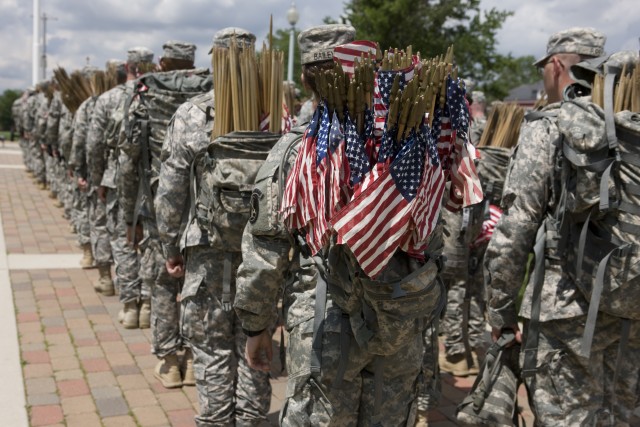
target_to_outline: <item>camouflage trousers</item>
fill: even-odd
[[[537,357],[537,370],[535,376],[525,380],[529,393],[531,406],[536,419],[536,425],[553,426],[628,426],[632,413],[640,402],[640,321],[632,321],[629,341],[618,364],[618,355],[621,333],[621,320],[599,311],[590,357],[586,359],[578,355],[582,340],[586,316],[540,323],[539,343]],[[612,412],[615,419],[614,423],[609,423],[609,414]],[[613,384],[614,372],[618,368],[617,381]],[[524,357],[521,352],[521,364]]]
[[[441,332],[445,337],[444,345],[446,355],[464,354],[465,346],[463,331],[463,316],[468,314],[468,323],[466,328],[469,338],[470,349],[475,349],[483,345],[485,340],[486,323],[484,316],[484,284],[481,265],[486,246],[474,249],[470,248],[470,236],[477,232],[474,224],[478,221],[476,212],[472,210],[468,212],[467,220],[470,224],[464,234],[460,230],[465,219],[463,213],[454,213],[443,210],[444,225],[447,232],[444,237],[446,262],[443,277],[448,289],[447,304],[441,326]]]
[[[328,297],[322,335],[321,367],[320,372],[311,372],[311,361],[314,318],[294,326],[289,332],[289,344],[287,351],[288,380],[285,403],[280,414],[281,426],[371,426],[375,425],[392,426],[414,426],[417,412],[417,396],[420,385],[419,377],[422,369],[423,351],[423,338],[419,333],[391,356],[376,356],[357,344],[352,334],[348,319],[344,323],[341,309]],[[344,347],[346,338],[349,342],[348,349]]]
[[[122,211],[118,207],[116,189],[107,189],[107,229],[110,236],[111,249],[115,266],[115,271],[117,284],[119,291],[119,299],[123,304],[132,301],[140,301],[142,294],[142,281],[139,275],[140,265],[138,252],[133,247],[127,240],[127,226],[124,220]],[[147,297],[150,293],[147,289],[146,293]]]
[[[271,397],[271,387],[268,373],[250,369],[246,362],[245,353],[246,337],[241,328],[240,322],[233,309],[225,310],[222,303],[224,254],[209,247],[196,246],[186,248],[185,271],[185,282],[181,298],[182,310],[182,335],[194,354],[194,371],[199,400],[200,412],[196,419],[197,426],[256,426],[265,421],[269,409]],[[232,267],[231,302],[235,293],[235,274],[241,260],[240,254],[233,254]]]
[[[90,233],[89,208],[89,197],[87,192],[81,191],[72,181],[73,195],[73,205],[72,216],[76,230],[79,245],[83,245],[91,243]],[[74,181],[77,178],[73,178]]]
[[[33,173],[37,181],[42,183],[46,183],[46,173],[44,160],[44,155],[41,149],[39,142],[33,139],[30,143],[30,163],[29,168]]]
[[[165,260],[157,233],[148,235],[149,221],[144,221],[144,225],[146,237],[140,244],[142,251],[140,259],[140,277],[142,281],[142,299],[151,299],[152,350],[155,355],[162,358],[181,349],[183,345],[179,322],[180,318],[180,303],[177,298],[181,288],[182,280],[171,277],[168,273],[165,266]]]
[[[46,180],[49,186],[49,190],[54,193],[57,194],[59,190],[59,182],[56,171],[57,165],[58,160],[54,157],[50,155],[45,155],[45,168]]]
[[[423,336],[424,352],[418,394],[418,409],[424,411],[434,409],[438,406],[439,399],[441,395],[441,386],[438,360],[439,354],[438,331],[438,324],[430,324],[424,331]]]
[[[65,215],[69,220],[71,224],[76,225],[76,221],[73,212],[73,203],[74,193],[73,178],[69,177],[67,172],[67,168],[64,162],[59,162],[58,167],[58,174],[61,185],[61,190],[58,195],[59,199],[63,203]]]
[[[93,256],[97,266],[103,266],[110,265],[113,261],[109,234],[107,230],[107,224],[106,205],[103,201],[99,199],[96,190],[92,189],[87,196],[90,227],[90,237],[92,248]]]

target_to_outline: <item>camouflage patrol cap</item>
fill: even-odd
[[[185,60],[193,62],[195,59],[195,53],[196,47],[193,43],[171,40],[166,42],[163,46],[163,58],[169,58],[174,59]]]
[[[592,28],[574,27],[554,34],[550,37],[547,46],[547,52],[545,56],[532,64],[537,67],[544,63],[550,57],[555,54],[562,53],[573,53],[592,57],[596,57],[604,55],[604,45],[606,41],[606,37],[603,33]]]
[[[303,65],[323,61],[332,60],[334,47],[354,41],[355,37],[355,28],[349,25],[339,24],[331,24],[312,27],[301,32],[298,36],[298,42],[301,53],[301,64]]]
[[[247,30],[237,27],[227,27],[215,33],[212,42],[212,47],[208,53],[211,54],[215,47],[229,48],[231,39],[235,37],[235,39],[239,47],[246,48],[250,47],[255,43],[256,37],[254,34]]]
[[[127,63],[149,63],[153,62],[154,53],[149,49],[145,47],[133,47],[128,50],[127,55]]]
[[[117,72],[125,72],[125,62],[121,60],[115,59],[106,60],[105,67],[106,70],[113,69]]]

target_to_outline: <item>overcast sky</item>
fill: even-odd
[[[164,41],[174,39],[194,42],[197,46],[196,65],[209,68],[208,51],[212,35],[219,29],[229,26],[239,26],[252,31],[257,35],[260,45],[268,33],[269,15],[273,13],[274,29],[289,27],[286,14],[291,5],[291,0],[41,0],[41,11],[51,18],[47,22],[47,61],[49,78],[54,67],[61,66],[70,71],[85,66],[88,57],[91,64],[103,67],[106,60],[112,58],[124,59],[128,48],[134,46],[148,46],[159,56]],[[610,0],[606,2],[591,0],[481,0],[484,8],[494,7],[515,12],[505,23],[498,35],[499,51],[506,54],[542,56],[550,33],[572,26],[591,26],[605,32],[608,38],[606,48],[608,52],[623,49],[638,50],[640,31],[640,9],[636,0]],[[22,89],[31,85],[32,31],[32,0],[0,0],[0,93],[6,89]],[[297,0],[296,5],[300,15],[299,28],[320,24],[326,15],[337,19],[343,12],[345,0]]]

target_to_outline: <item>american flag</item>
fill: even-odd
[[[337,115],[334,111],[331,121],[331,125],[329,135],[329,161],[330,168],[328,172],[329,176],[328,182],[329,184],[327,212],[327,220],[329,220],[334,213],[349,201],[349,163],[345,155],[345,137]]]
[[[445,208],[455,211],[460,208],[481,202],[483,198],[482,188],[476,171],[474,162],[479,156],[472,144],[468,143],[468,133],[469,119],[468,104],[466,100],[464,86],[460,83],[460,79],[454,80],[449,76],[447,80],[447,96],[445,110],[448,110],[452,131],[451,137],[454,143],[453,157],[450,169],[452,182],[450,196]]]
[[[436,225],[438,220],[447,179],[445,174],[442,168],[438,152],[437,145],[431,133],[424,126],[418,134],[418,137],[426,148],[426,156],[422,178],[412,210],[411,214],[415,227],[411,236],[407,243],[403,248],[406,252],[413,254],[420,254],[424,252],[428,243],[428,239]]]
[[[386,122],[390,100],[390,94],[396,74],[400,74],[399,87],[402,91],[408,82],[413,78],[414,72],[414,66],[412,65],[405,69],[398,71],[378,71],[374,79],[374,116],[376,136],[379,138],[382,134],[384,126]]]
[[[454,145],[452,135],[451,122],[448,115],[443,115],[443,111],[437,106],[434,112],[433,125],[431,132],[431,134],[437,141],[437,148],[443,170],[448,171],[450,168],[451,155],[453,151]]]
[[[366,151],[364,138],[358,134],[356,125],[348,113],[347,112],[345,119],[346,156],[349,164],[350,173],[349,182],[352,187],[353,187],[359,183],[370,169],[371,164],[370,159]]]
[[[370,277],[374,277],[381,272],[402,242],[411,224],[411,212],[421,181],[425,155],[425,147],[413,132],[387,170],[332,219],[332,225],[338,236],[338,243],[348,245],[365,273]]]
[[[281,214],[289,229],[302,229],[317,216],[317,204],[314,191],[317,182],[316,169],[316,142],[320,125],[320,112],[317,108],[306,130],[295,162],[288,176],[282,203]]]
[[[283,134],[287,133],[291,130],[292,124],[292,119],[287,106],[283,104],[282,112],[281,127],[281,131]],[[260,121],[259,127],[260,131],[265,132],[269,132],[270,120],[270,114],[265,114]]]
[[[375,59],[377,52],[377,44],[371,41],[361,40],[334,47],[333,59],[340,64],[345,73],[350,76],[354,74],[354,63],[356,58],[360,59],[362,55],[369,56],[369,55]]]
[[[494,205],[489,205],[489,217],[483,221],[482,228],[480,233],[476,239],[472,242],[471,247],[478,247],[489,242],[492,236],[498,221],[501,216],[503,212],[498,206]]]

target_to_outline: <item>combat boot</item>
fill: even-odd
[[[55,203],[54,201],[54,206],[58,208],[63,208],[64,206],[64,202],[63,202],[59,199],[57,199]],[[65,211],[63,216],[66,215],[67,217],[67,218],[64,219],[68,219],[68,216],[68,215]]]
[[[139,329],[145,329],[150,327],[151,303],[149,299],[142,299],[141,302],[139,312]]]
[[[91,245],[92,244],[88,243],[82,245],[83,255],[83,257],[80,262],[81,268],[85,269],[89,269],[94,267],[94,263],[95,261],[93,257]]]
[[[195,386],[196,382],[193,370],[193,355],[192,351],[186,347],[182,362],[182,382],[184,386]]]
[[[52,199],[56,199],[58,194],[53,191],[51,189],[48,195],[49,198]]]
[[[139,306],[136,300],[124,303],[124,313],[122,323],[123,327],[127,329],[135,329],[139,327]]]
[[[418,410],[416,422],[415,427],[428,427],[428,411],[426,410]]]
[[[176,353],[171,353],[160,360],[154,370],[154,377],[160,381],[165,388],[176,388],[182,386],[182,382],[178,357]]]
[[[45,183],[41,181],[39,181],[37,185],[40,190],[46,190],[47,188],[47,187],[46,183]]]
[[[441,352],[439,356],[439,366],[442,371],[450,374],[454,376],[465,377],[471,374],[465,355],[462,352],[461,354],[447,355]]]
[[[69,224],[68,231],[72,234],[76,234],[77,232],[75,225],[71,224]]]
[[[114,284],[111,275],[111,268],[110,264],[105,266],[99,266],[99,279],[97,283],[94,287],[95,291],[105,296],[114,296],[115,292]]]

